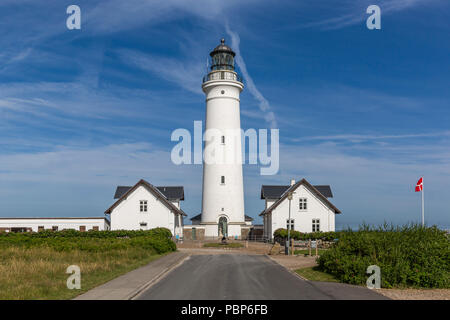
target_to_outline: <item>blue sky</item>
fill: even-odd
[[[426,217],[427,223],[450,227],[450,214],[446,199],[450,185],[450,44],[448,40],[450,3],[444,0],[322,1],[290,1],[254,0],[242,1],[188,0],[70,1],[2,0],[0,4],[0,191],[0,216],[100,216],[112,204],[115,185],[132,185],[142,177],[155,185],[184,185],[186,198],[181,207],[192,217],[201,211],[201,165],[174,166],[170,161],[171,132],[178,128],[193,129],[193,120],[203,120],[205,111],[201,82],[208,54],[223,36],[239,54],[240,72],[244,74],[246,88],[241,96],[242,128],[280,128],[280,172],[273,176],[260,176],[258,166],[245,165],[244,170],[246,213],[256,218],[264,204],[259,198],[261,184],[288,184],[291,178],[307,178],[312,184],[331,184],[335,197],[332,201],[344,213],[336,218],[337,227],[356,226],[363,222],[379,224],[385,221],[398,224],[420,221],[420,194],[414,192],[414,185],[420,176],[425,176]],[[82,13],[82,30],[66,29],[66,8],[72,4],[80,5]],[[368,30],[366,9],[372,3],[381,7],[382,30]]]

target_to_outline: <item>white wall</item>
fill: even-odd
[[[182,235],[182,222],[179,226],[178,219],[178,215],[174,214],[165,204],[143,186],[141,185],[117,206],[112,211],[110,215],[111,219],[111,230],[147,230],[159,227],[163,227],[168,229],[175,235],[177,234]],[[148,212],[140,212],[140,200],[147,200]],[[141,227],[140,222],[148,223],[146,227]]]
[[[300,185],[293,193],[293,198],[291,201],[291,219],[294,219],[294,230],[306,233],[312,232],[312,219],[320,219],[320,231],[326,232],[331,231],[335,231],[335,212],[331,209],[313,193],[307,189],[304,185]],[[271,240],[273,237],[273,232],[278,229],[287,227],[286,222],[288,220],[289,212],[289,200],[286,198],[278,207],[273,210],[271,214],[267,214],[265,221],[267,223],[266,234]],[[307,210],[302,212],[299,208],[299,198],[307,198]]]
[[[86,231],[92,230],[94,226],[101,230],[108,230],[109,226],[104,218],[97,218],[93,219],[89,218],[53,218],[49,219],[45,218],[26,218],[21,219],[17,218],[10,218],[6,219],[0,219],[0,229],[7,228],[31,228],[33,232],[37,232],[39,226],[43,226],[45,230],[46,228],[51,230],[53,226],[57,226],[59,231],[65,229],[71,229],[80,230],[80,226],[85,226]]]

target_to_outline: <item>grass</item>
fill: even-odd
[[[98,252],[93,252],[77,250],[68,251],[57,251],[49,247],[33,247],[29,248],[14,246],[0,248],[0,300],[23,299],[70,299],[99,285],[150,262],[161,256],[156,254],[152,250],[136,247],[117,250],[110,250]],[[70,275],[65,273],[68,265],[78,265],[81,270],[81,290],[69,290],[66,286],[67,279]]]
[[[301,276],[309,280],[313,281],[334,282],[341,282],[332,275],[319,270],[317,267],[306,267],[308,268],[304,268],[296,270],[295,272]]]
[[[309,255],[309,249],[304,249],[300,250],[295,250],[294,253],[296,255]],[[323,254],[327,249],[318,249],[318,254],[319,256]],[[316,251],[315,250],[317,249],[313,248],[311,251],[312,256],[314,256]]]
[[[243,247],[243,244],[237,242],[233,242],[224,244],[216,242],[212,243],[206,243],[202,246],[204,247],[211,248],[239,248]]]

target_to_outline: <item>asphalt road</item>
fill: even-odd
[[[136,299],[170,299],[193,300],[221,300],[234,299],[238,300],[275,299],[291,299],[296,300],[315,299],[387,299],[387,298],[367,288],[336,283],[306,281],[301,279],[267,257],[259,255],[241,255],[228,254],[224,255],[193,255],[180,266],[147,290],[140,294]]]

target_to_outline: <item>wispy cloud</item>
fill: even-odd
[[[360,134],[345,134],[333,135],[315,136],[311,136],[291,139],[293,141],[299,142],[304,141],[324,140],[329,141],[342,140],[355,141],[378,140],[403,139],[419,138],[436,137],[446,137],[450,136],[450,131],[446,130],[446,131],[433,132],[427,133],[419,133],[392,135],[382,135]]]
[[[60,203],[72,203],[62,212],[66,216],[79,216],[94,215],[101,216],[103,212],[113,201],[112,196],[116,185],[131,185],[143,178],[156,185],[183,185],[186,189],[185,193],[190,200],[189,204],[184,204],[183,208],[188,212],[197,213],[201,202],[197,197],[201,192],[201,166],[195,166],[188,168],[172,164],[170,158],[170,151],[159,148],[153,144],[142,142],[125,144],[114,144],[98,147],[59,147],[52,151],[36,152],[26,152],[10,154],[0,154],[0,216],[30,216],[30,206],[34,207],[33,212],[52,216],[61,215]],[[20,197],[20,204],[14,205],[16,197]],[[83,201],[73,201],[74,194],[77,199],[83,198]]]
[[[375,4],[379,6],[381,10],[382,16],[400,11],[420,5],[438,4],[444,2],[441,0],[381,0],[376,3],[370,0],[363,0],[361,1],[343,1],[339,3],[339,6],[331,7],[335,9],[330,11],[334,15],[331,17],[325,18],[318,20],[305,23],[301,23],[298,27],[303,28],[318,28],[326,30],[334,30],[357,24],[361,24],[368,18],[368,14],[366,14],[366,8],[370,5]]]
[[[261,0],[250,0],[246,1],[234,0],[223,1],[221,0],[175,0],[155,1],[141,0],[129,0],[125,2],[121,0],[113,0],[106,2],[97,2],[94,8],[87,15],[88,24],[94,33],[110,33],[138,27],[144,25],[154,25],[162,22],[174,20],[187,14],[199,18],[220,23],[229,10],[241,7],[250,7],[261,3]]]
[[[277,122],[274,114],[268,101],[258,89],[255,84],[247,69],[246,64],[240,51],[240,38],[238,34],[229,28],[228,24],[225,24],[226,30],[231,39],[234,52],[235,51],[236,55],[235,59],[246,81],[247,88],[253,96],[258,102],[259,107],[262,112],[264,112],[264,116],[265,120],[269,123],[271,128],[277,128]]]
[[[202,94],[201,87],[201,80],[204,68],[201,64],[190,61],[182,61],[178,59],[162,57],[146,54],[140,52],[123,49],[118,51],[123,61],[130,63],[135,66],[144,70],[148,71],[165,80],[176,84],[185,89],[194,93]]]
[[[328,142],[310,145],[284,144],[280,146],[280,174],[272,177],[265,177],[265,181],[259,182],[266,184],[288,183],[291,178],[299,179],[305,177],[313,183],[320,184],[330,184],[333,190],[334,196],[332,202],[343,211],[343,215],[336,218],[340,226],[356,224],[366,221],[372,223],[380,223],[386,221],[397,223],[403,223],[420,220],[420,200],[414,192],[413,187],[418,177],[423,176],[427,177],[429,201],[427,223],[448,223],[448,210],[443,211],[440,207],[439,195],[442,189],[448,189],[450,177],[450,146],[448,141],[443,143],[415,144],[410,147],[397,146],[389,149],[377,146],[363,153],[354,154],[353,150]]]

